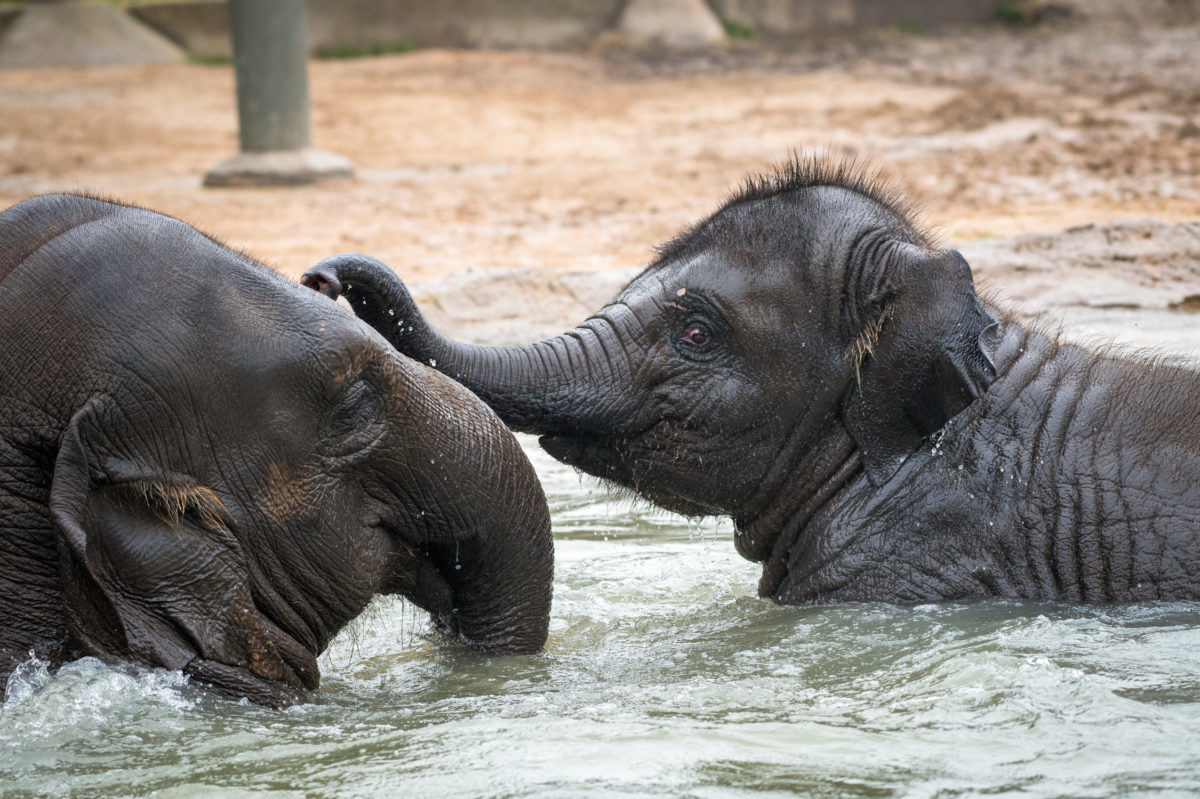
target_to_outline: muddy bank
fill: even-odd
[[[1200,222],[1170,224],[1152,220],[1133,220],[1078,227],[1055,233],[1028,234],[1009,238],[971,242],[961,248],[974,269],[981,289],[1018,312],[1021,317],[1073,340],[1097,344],[1121,344],[1140,349],[1159,350],[1200,362]]]
[[[445,323],[470,327],[490,312],[514,322],[509,339],[573,325],[653,256],[653,247],[714,210],[748,173],[764,171],[797,149],[868,161],[912,198],[946,243],[963,249],[982,276],[1009,263],[994,249],[1006,238],[1137,219],[1182,225],[1200,220],[1200,40],[1200,26],[1074,24],[1023,29],[981,29],[935,36],[888,33],[852,40],[828,39],[788,53],[742,44],[703,57],[611,51],[569,54],[436,51],[310,65],[315,145],[352,158],[358,179],[299,189],[203,189],[202,174],[237,148],[232,69],[192,65],[26,72],[0,70],[0,206],[39,192],[84,189],[156,208],[190,222],[294,276],[334,251],[361,251],[380,257],[438,300]],[[1138,281],[1118,259],[1114,265],[1057,272],[1062,258],[1025,275],[1010,268],[996,284],[1037,304],[1055,296],[1077,312],[1121,319],[1127,310],[1105,306]],[[1162,273],[1159,261],[1134,262],[1149,278],[1181,285],[1138,312],[1160,314],[1173,326],[1190,316],[1166,308],[1198,292],[1187,275]],[[1059,293],[1020,289],[1032,278],[1066,287]],[[1093,280],[1100,271],[1117,287]]]

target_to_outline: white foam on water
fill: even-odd
[[[14,670],[8,680],[4,701],[0,706],[0,741],[12,731],[22,736],[51,737],[64,732],[76,732],[92,724],[103,725],[111,721],[114,713],[134,712],[147,706],[160,710],[180,712],[191,710],[197,701],[185,696],[180,692],[189,681],[180,671],[152,670],[123,666],[111,666],[95,658],[84,658],[66,664],[52,674],[45,662],[32,656]]]

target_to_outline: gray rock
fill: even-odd
[[[24,10],[0,35],[0,68],[88,67],[181,62],[184,58],[183,51],[169,40],[129,17],[122,9],[103,3],[62,2],[27,5]]]
[[[634,46],[663,46],[680,49],[690,49],[722,44],[726,41],[724,28],[714,13],[703,0],[629,0],[622,12],[618,21],[617,30],[623,41]]]
[[[1058,332],[1066,339],[1091,344],[1115,344],[1195,362],[1200,360],[1200,234],[1200,222],[1171,224],[1153,220],[1131,220],[1079,227],[1055,233],[1042,233],[975,242],[961,247],[984,293],[1013,308],[1022,318]]]

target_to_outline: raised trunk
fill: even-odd
[[[596,398],[605,395],[599,385],[608,381],[613,369],[596,329],[608,323],[597,316],[563,335],[524,346],[483,346],[460,343],[440,334],[425,321],[402,280],[381,261],[361,254],[339,254],[322,261],[303,275],[301,283],[334,299],[344,295],[357,316],[383,335],[400,353],[436,369],[458,381],[482,399],[512,430],[543,435],[587,430],[595,418],[598,428],[611,429],[611,411],[600,425]]]

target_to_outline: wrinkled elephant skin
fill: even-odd
[[[547,634],[553,558],[546,499],[515,439],[487,407],[457,383],[402,356],[353,315],[176,220],[125,205],[72,195],[35,197],[0,214],[0,463],[0,688],[13,667],[32,653],[55,664],[82,655],[182,671],[224,694],[272,705],[288,704],[319,684],[316,655],[378,593],[399,593],[430,612],[438,627],[487,653],[523,653],[541,649]]]
[[[1094,602],[1200,598],[1200,372],[1062,343],[977,299],[970,268],[956,251],[940,249],[912,219],[904,200],[850,166],[819,161],[793,161],[774,175],[754,179],[722,208],[663,247],[654,263],[597,313],[563,336],[522,347],[470,347],[442,337],[421,320],[404,285],[383,265],[362,255],[336,256],[311,269],[302,282],[331,296],[344,294],[360,317],[378,329],[401,351],[436,366],[474,391],[515,429],[537,433],[549,454],[677,512],[732,516],[739,553],[764,566],[759,593],[781,603],[863,600],[913,602],[993,596]],[[404,328],[387,325],[388,309],[408,321]]]

